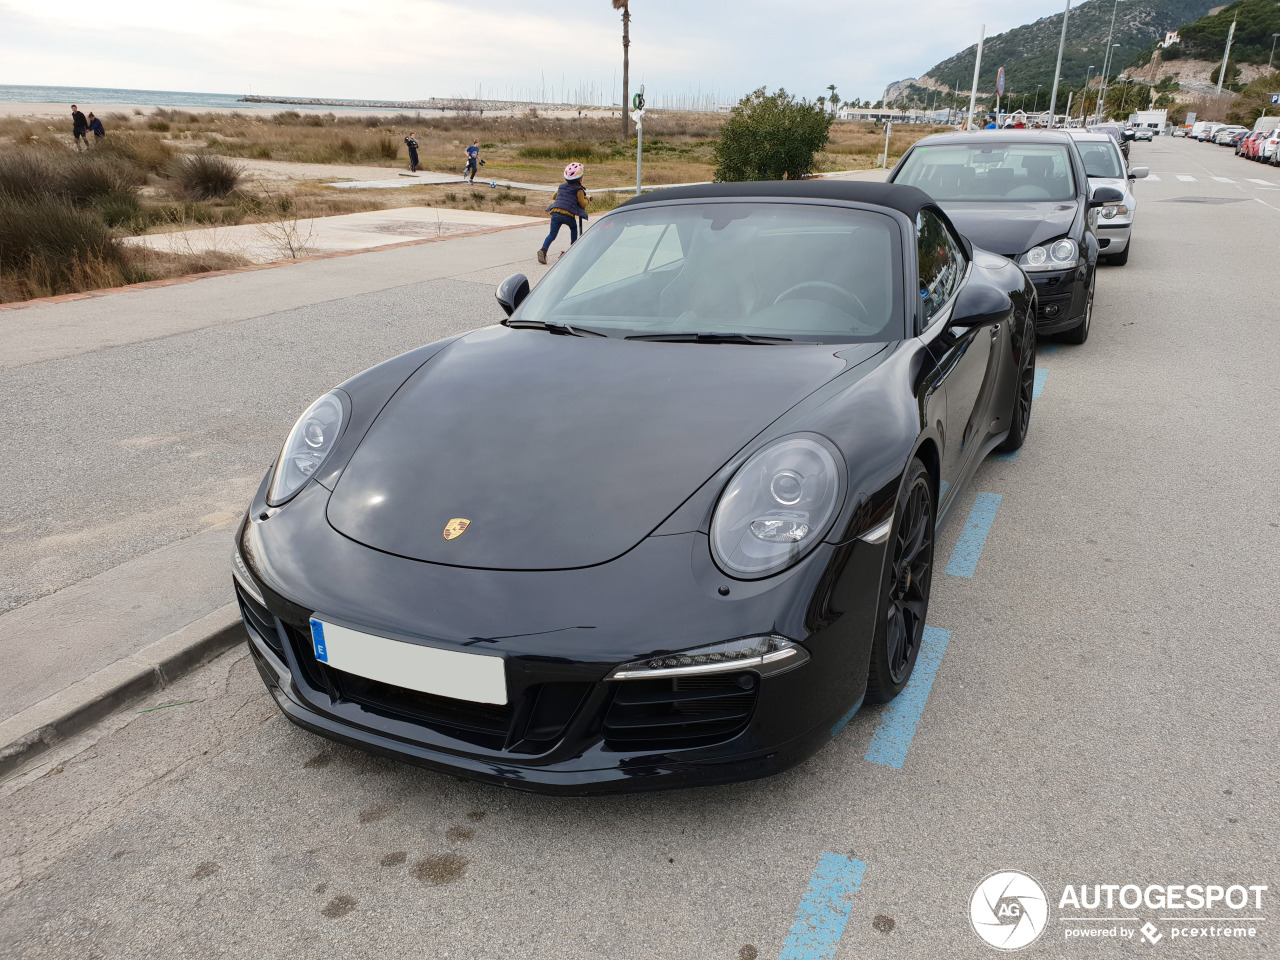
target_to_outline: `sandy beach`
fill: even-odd
[[[375,108],[339,108],[328,106],[307,106],[288,104],[271,105],[258,103],[246,104],[239,108],[216,107],[164,106],[123,103],[96,104],[88,100],[76,103],[85,113],[91,110],[105,118],[114,113],[148,115],[159,109],[169,109],[198,114],[228,114],[237,113],[251,116],[260,114],[265,118],[278,111],[292,110],[301,113],[332,113],[343,116],[399,116],[407,113],[420,115],[424,120],[435,117],[465,115],[465,111],[415,111]],[[64,119],[69,116],[70,102],[0,102],[0,118]],[[538,116],[553,119],[591,118],[595,119],[617,117],[618,111],[604,108],[562,109],[546,109],[538,107]],[[492,110],[485,108],[483,117],[524,116],[529,110]]]

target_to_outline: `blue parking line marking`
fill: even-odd
[[[1033,399],[1039,399],[1043,391],[1048,375],[1048,370],[1044,369],[1037,369],[1034,374],[1033,395]]]
[[[865,759],[870,762],[901,769],[906,759],[951,634],[949,630],[926,626],[917,659],[909,682],[900,694],[885,707],[879,723],[874,732]]]
[[[807,889],[799,903],[791,929],[777,960],[829,960],[834,957],[851,910],[853,897],[858,891],[866,869],[866,863],[850,857],[831,853],[822,853]]]
[[[990,455],[992,459],[1007,462],[1013,462],[1017,461],[1020,450],[1014,450],[1003,453],[994,453]]]
[[[998,494],[979,492],[976,497],[960,536],[953,548],[945,573],[949,575],[967,578],[972,578],[974,574],[1002,497]]]
[[[1055,343],[1047,343],[1038,345],[1038,352],[1047,355],[1055,354],[1059,352],[1059,345]]]

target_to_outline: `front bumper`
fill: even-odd
[[[1028,272],[1037,292],[1037,307],[1036,328],[1039,335],[1047,335],[1070,329],[1076,326],[1083,320],[1087,304],[1088,286],[1088,266],[1086,261],[1069,270],[1061,271]]]
[[[1119,222],[1100,220],[1095,228],[1098,239],[1100,255],[1105,257],[1123,252],[1128,247],[1132,230],[1132,221],[1126,222]]]
[[[522,789],[573,794],[678,787],[752,779],[776,773],[804,759],[834,735],[840,720],[863,695],[885,548],[860,542],[840,547],[824,544],[775,583],[733,584],[728,598],[717,592],[726,579],[713,569],[698,569],[706,538],[698,533],[649,538],[619,560],[593,568],[552,572],[489,571],[446,567],[398,558],[353,543],[324,524],[304,524],[308,499],[327,500],[327,492],[313,484],[294,504],[264,522],[247,520],[239,538],[254,593],[236,584],[254,661],[284,715],[303,728],[370,751],[458,775]],[[313,612],[383,635],[461,649],[478,642],[504,657],[510,702],[504,709],[426,695],[345,675],[316,661],[306,626]],[[607,680],[613,667],[655,653],[773,632],[801,642],[811,661],[779,675],[762,677],[747,670],[711,676],[699,683]]]

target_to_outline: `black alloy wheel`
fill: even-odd
[[[1029,427],[1033,399],[1036,362],[1036,338],[1033,309],[1030,317],[1024,325],[1027,332],[1021,336],[1017,386],[1011,417],[1010,430],[1006,438],[997,449],[1001,452],[1011,452],[1019,449],[1024,443]]]
[[[1060,334],[1059,338],[1065,342],[1075,344],[1083,344],[1088,338],[1090,329],[1096,289],[1097,270],[1095,266],[1090,273],[1084,317],[1078,325]]]
[[[885,582],[882,586],[879,621],[871,653],[866,698],[869,702],[887,702],[899,694],[909,680],[919,653],[926,621],[932,578],[936,508],[932,485],[927,471],[920,459],[912,459],[900,493],[886,560]]]

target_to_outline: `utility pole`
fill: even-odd
[[[1119,0],[1115,0],[1113,4],[1113,10],[1104,59],[1103,71],[1098,100],[1095,110],[1095,120],[1101,120],[1101,106],[1105,100],[1105,92],[1108,82],[1113,49],[1120,44],[1113,44],[1114,28]]]
[[[972,122],[976,104],[976,94],[985,38],[985,24],[983,24],[980,33],[980,39],[976,51],[975,65],[968,116],[966,122],[966,130],[972,129]]]
[[[1081,107],[1081,124],[1082,128],[1086,126],[1086,119],[1087,103],[1089,88],[1089,84],[1090,74],[1095,65],[1089,65],[1086,74],[1086,83],[1082,94]]]
[[[1272,70],[1272,64],[1274,60],[1274,56],[1276,47],[1276,39],[1280,37],[1280,33],[1273,33],[1273,46],[1268,64],[1268,71]]]
[[[1061,34],[1054,81],[1051,96],[1049,130],[1054,128],[1056,117],[1056,101],[1065,45],[1071,0],[1067,0]]]
[[[1233,20],[1228,36],[1222,62],[1219,73],[1216,94],[1221,95],[1226,69],[1236,27],[1237,21]]]

